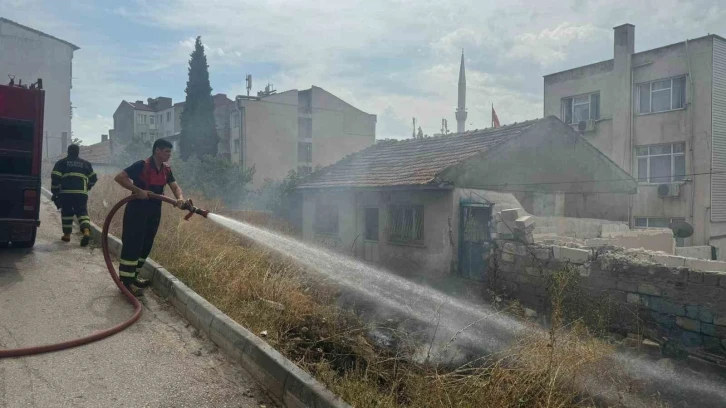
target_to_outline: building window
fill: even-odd
[[[379,208],[365,208],[364,217],[364,239],[368,241],[379,241]]]
[[[423,244],[424,236],[424,221],[423,206],[398,205],[389,206],[388,229],[388,240],[393,243],[416,244]]]
[[[171,112],[167,112],[166,115],[166,121],[169,122],[171,121]]]
[[[312,119],[310,118],[298,117],[298,139],[308,139],[312,138]]]
[[[308,175],[312,173],[312,166],[298,166],[297,168],[298,176],[304,176]]]
[[[316,204],[315,221],[315,232],[319,234],[338,235],[338,220],[339,216],[338,211],[338,206],[329,204]]]
[[[645,183],[666,183],[670,182],[683,181],[686,173],[685,154],[685,143],[664,144],[643,146],[636,146],[636,153],[638,172],[638,181]]]
[[[589,94],[566,98],[562,100],[562,120],[568,124],[576,124],[581,121],[598,120],[600,116],[599,108],[600,96],[598,92]]]
[[[312,161],[312,143],[308,142],[298,142],[298,162],[311,163]]]
[[[685,218],[677,218],[655,217],[634,217],[634,228],[637,229],[660,228],[665,228],[669,229],[672,222],[677,221],[685,221]],[[676,237],[676,245],[680,247],[684,247],[684,238]]]
[[[239,153],[240,145],[240,141],[239,139],[235,139],[234,142],[234,153]]]
[[[233,120],[233,127],[238,128],[240,125],[240,114],[237,112],[236,112],[232,114]]]
[[[639,108],[638,113],[643,114],[661,112],[678,109],[682,109],[685,105],[685,96],[686,76],[680,77],[646,83],[638,85],[638,94]]]
[[[145,124],[145,115],[141,114],[137,114],[137,123],[140,124]]]
[[[155,122],[155,118],[152,114],[152,116],[149,116],[149,124],[153,125]]]

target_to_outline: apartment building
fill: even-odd
[[[4,18],[0,17],[0,81],[6,85],[11,77],[15,77],[15,83],[31,84],[42,78],[45,92],[43,157],[47,159],[64,153],[71,139],[72,108],[71,103],[72,75],[72,61],[75,51],[79,50],[78,46],[53,36]]]
[[[259,186],[267,179],[283,179],[291,169],[308,174],[318,166],[327,166],[350,154],[372,145],[375,141],[376,116],[359,110],[332,94],[319,87],[314,86],[305,90],[291,90],[279,93],[263,94],[257,97],[238,96],[230,114],[230,152],[232,161],[247,167],[255,166],[254,186]]]
[[[567,216],[627,220],[633,228],[667,227],[673,220],[685,220],[693,226],[693,236],[678,241],[679,245],[712,245],[726,257],[726,39],[716,35],[710,35],[640,52],[634,52],[635,26],[626,24],[614,28],[614,54],[612,59],[547,75],[544,79],[544,116],[554,115],[581,131],[583,136],[640,182],[636,195],[608,195],[600,194],[560,196],[566,202]]]
[[[158,97],[156,98],[148,98],[146,103],[140,100],[133,102],[122,101],[114,113],[114,129],[110,130],[111,138],[122,143],[135,139],[151,142],[159,138],[167,138],[177,149],[179,144],[179,134],[181,130],[181,115],[184,109],[185,102],[172,103],[172,99],[167,97]],[[213,98],[215,106],[215,121],[219,139],[218,152],[224,157],[229,157],[229,118],[232,101],[224,94],[215,94]]]

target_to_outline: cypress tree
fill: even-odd
[[[212,90],[210,84],[207,60],[201,38],[197,36],[194,50],[191,54],[189,63],[185,105],[181,117],[180,153],[183,160],[193,156],[201,158],[206,155],[217,156],[218,140],[216,130],[214,114],[214,102],[211,94]]]

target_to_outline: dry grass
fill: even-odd
[[[268,331],[265,340],[302,368],[311,373],[350,404],[359,407],[556,407],[591,406],[578,390],[584,374],[602,370],[603,359],[613,350],[575,326],[566,330],[558,327],[548,335],[525,338],[504,353],[457,368],[416,364],[404,358],[414,346],[406,333],[396,333],[401,345],[397,350],[378,348],[365,337],[370,327],[350,312],[337,308],[335,289],[314,283],[295,266],[198,217],[188,222],[182,221],[182,212],[165,205],[162,223],[151,256],[189,286],[238,322],[256,333]],[[101,224],[108,209],[125,194],[109,178],[100,180],[91,197],[89,207],[91,218]],[[198,201],[199,206],[219,210],[218,203]],[[119,235],[121,213],[112,226],[112,233]]]

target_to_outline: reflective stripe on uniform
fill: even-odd
[[[85,175],[85,174],[73,172],[69,172],[62,175],[63,178],[70,177],[79,177],[85,179],[89,178]]]
[[[133,272],[119,271],[119,276],[121,277],[125,277],[132,278],[136,277],[136,272]]]
[[[80,220],[90,220],[90,217],[88,216],[81,216],[77,218]]]
[[[52,171],[51,175],[52,174],[53,175],[57,175],[62,177],[64,175],[61,172],[57,171]]]
[[[87,178],[90,178],[96,175],[95,171],[93,172],[87,176],[89,177]]]
[[[63,190],[59,193],[64,194],[87,194],[87,191],[81,190]]]
[[[130,266],[136,266],[138,265],[138,261],[132,261],[121,259],[120,258],[119,262],[121,265]]]
[[[51,185],[51,187],[52,189],[59,188],[62,186],[59,184],[57,185]]]

